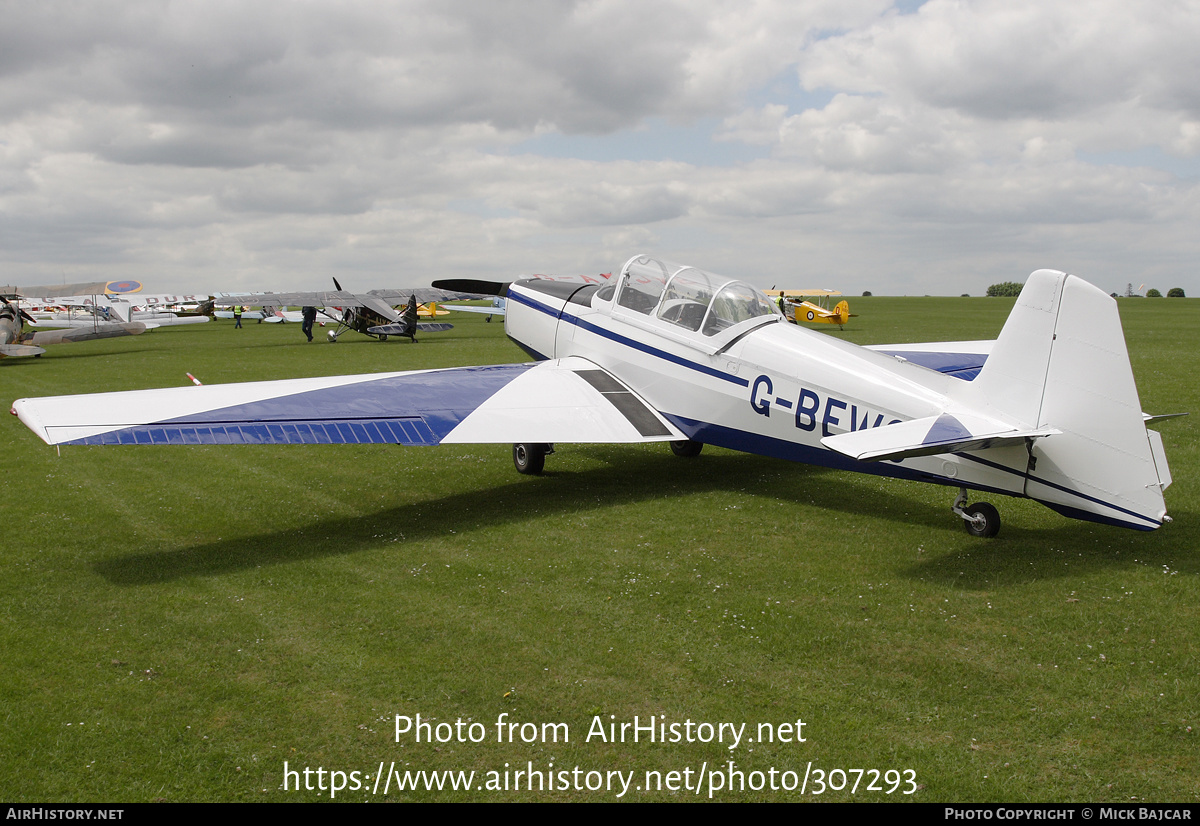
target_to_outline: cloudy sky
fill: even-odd
[[[1072,271],[1107,289],[1180,286],[1200,296],[1200,0],[730,0],[438,0],[427,2],[0,0],[0,282],[33,285],[137,277],[153,292],[327,288],[332,275],[354,289],[411,286],[449,275],[505,279],[522,272],[609,272],[635,253],[648,252],[768,286],[831,287],[852,294],[974,294],[1044,266]]]

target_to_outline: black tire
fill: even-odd
[[[991,538],[996,536],[1000,529],[1000,517],[996,508],[987,503],[976,503],[965,508],[965,513],[971,516],[982,517],[984,521],[983,527],[977,527],[972,521],[964,520],[964,525],[967,532],[973,536],[984,538]]]
[[[519,443],[513,445],[513,461],[517,471],[525,475],[538,475],[543,472],[548,448],[546,444],[533,444]]]
[[[379,336],[379,340],[382,342],[386,342],[388,337],[386,334],[383,334]]]
[[[690,440],[670,441],[671,449],[676,456],[684,458],[689,458],[698,456],[701,452],[703,447],[703,443]]]

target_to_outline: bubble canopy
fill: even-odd
[[[615,286],[602,290],[598,296],[601,300],[613,300],[612,290],[616,292],[614,307],[671,325],[682,331],[713,336],[744,321],[778,314],[776,306],[759,290],[748,283],[687,266],[659,260],[646,256],[636,256],[626,263]]]

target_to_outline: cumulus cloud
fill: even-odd
[[[1161,267],[1186,286],[1200,175],[1199,5],[1195,0],[1049,5],[1021,0],[932,0],[905,14],[887,0],[694,0],[646,4],[626,0],[324,2],[47,2],[8,4],[0,39],[0,255],[13,280],[133,276],[157,282],[164,289],[324,287],[330,272],[352,271],[365,286],[398,285],[397,272],[497,276],[532,270],[608,270],[652,244],[664,255],[716,269],[725,264],[766,284],[793,273],[797,259],[852,279],[869,272],[873,291],[925,289],[972,258],[980,279],[1011,280],[1057,256],[1068,269]],[[704,145],[754,148],[741,163],[704,158]],[[621,148],[645,134],[661,157],[623,157]],[[532,137],[558,135],[567,149],[544,157]],[[681,157],[663,136],[680,134],[702,149]],[[574,138],[611,149],[571,158]]]

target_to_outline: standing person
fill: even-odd
[[[245,307],[236,304],[233,308],[233,312],[235,321],[235,329],[239,329],[242,328],[242,315]]]
[[[304,306],[302,309],[302,330],[310,343],[313,339],[312,330],[316,316],[316,310],[315,306]]]
[[[418,317],[417,306],[415,294],[410,296],[402,317],[406,325],[406,329],[403,335],[409,336],[414,344],[417,342],[415,335],[417,329]]]

